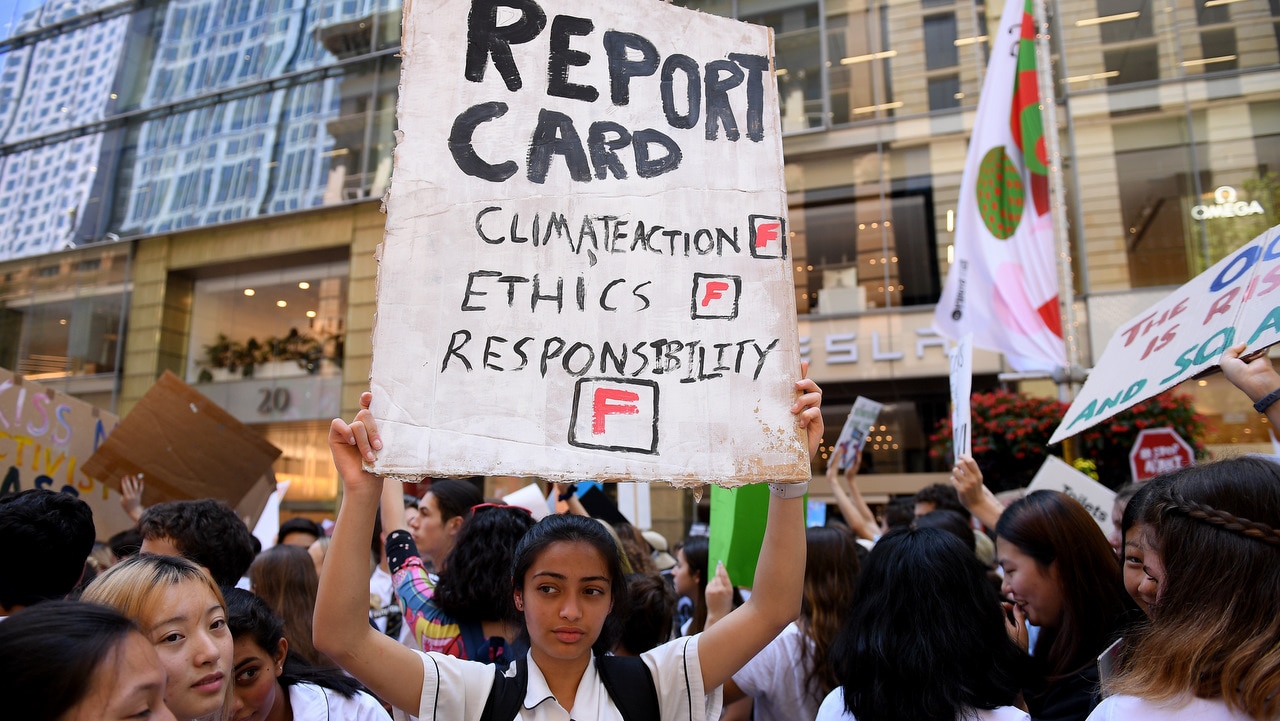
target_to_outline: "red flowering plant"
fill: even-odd
[[[1129,456],[1140,431],[1150,428],[1170,427],[1192,446],[1197,460],[1204,460],[1209,456],[1202,439],[1207,433],[1206,421],[1195,409],[1191,396],[1170,391],[1140,403],[1122,413],[1079,434],[1076,441],[1076,453],[1080,457],[1095,461],[1100,482],[1114,489],[1132,481]]]
[[[1062,456],[1062,444],[1048,446],[1048,440],[1065,415],[1068,405],[1053,399],[1024,396],[1007,390],[992,391],[971,396],[972,436],[973,454],[981,469],[987,486],[996,492],[1027,486],[1049,454]],[[1076,442],[1076,456],[1093,461],[1101,482],[1115,489],[1130,480],[1128,455],[1140,430],[1145,428],[1172,427],[1192,445],[1199,459],[1207,455],[1200,437],[1205,433],[1204,419],[1196,413],[1190,396],[1167,393],[1142,403],[1078,435]],[[930,456],[937,462],[952,462],[952,432],[948,415],[940,420],[930,438]]]

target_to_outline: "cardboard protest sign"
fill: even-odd
[[[971,399],[973,356],[973,334],[965,334],[950,353],[950,371],[951,415],[954,459],[958,459],[962,455],[972,455],[972,426]]]
[[[865,445],[867,436],[883,408],[883,404],[858,395],[836,442],[836,451],[839,458],[839,470],[847,470],[852,464]]]
[[[85,464],[85,472],[118,489],[123,475],[140,475],[145,484],[143,504],[149,506],[166,501],[211,498],[222,500],[234,508],[259,484],[281,451],[264,438],[170,373],[166,371]],[[264,504],[269,491],[260,498]]]
[[[1040,490],[1052,490],[1061,492],[1080,502],[1099,525],[1105,534],[1110,534],[1113,530],[1112,515],[1115,499],[1115,492],[1082,473],[1058,457],[1049,455],[1025,491],[1029,493]]]
[[[1207,370],[1218,366],[1222,351],[1240,342],[1247,343],[1246,355],[1280,342],[1280,276],[1280,225],[1263,233],[1121,327],[1115,332],[1049,443],[1057,443]]]
[[[85,463],[117,425],[118,417],[75,398],[26,379],[0,368],[0,470],[3,474],[0,495],[41,488],[73,494],[86,501],[93,511],[96,537],[104,541],[112,535],[135,525],[121,507],[118,488],[112,488],[86,474]]]
[[[371,386],[384,447],[373,470],[399,478],[477,474],[535,476],[555,481],[578,479],[732,483],[810,478],[808,456],[791,406],[800,369],[777,97],[768,29],[657,2],[585,4],[568,0],[443,0],[405,6],[395,174],[386,202],[386,233],[380,249]]]

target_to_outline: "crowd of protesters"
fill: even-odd
[[[303,517],[285,522],[266,551],[231,508],[214,500],[177,501],[141,508],[139,482],[125,483],[125,507],[139,525],[98,545],[89,505],[71,495],[32,490],[0,498],[0,716],[31,721],[157,719],[225,721],[567,719],[954,721],[1084,721],[1088,719],[1280,719],[1280,465],[1273,458],[1239,457],[1186,468],[1119,491],[1109,535],[1077,501],[1055,491],[1037,491],[1004,506],[987,488],[973,458],[957,458],[950,481],[872,510],[858,489],[855,463],[828,462],[839,515],[823,527],[805,528],[803,494],[797,487],[774,485],[753,588],[738,588],[698,534],[674,544],[653,531],[591,518],[573,494],[554,488],[571,510],[535,521],[529,510],[488,500],[471,480],[436,480],[421,499],[363,469],[383,447],[366,395],[354,420],[334,420],[328,438],[344,496],[331,531]],[[1280,377],[1265,358],[1242,361],[1234,348],[1222,358],[1225,375],[1255,401],[1280,388]],[[793,411],[814,455],[822,440],[821,392],[811,380],[796,383]]]

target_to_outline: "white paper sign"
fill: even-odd
[[[836,447],[840,458],[839,470],[848,470],[865,445],[867,437],[883,408],[883,404],[858,395],[837,441]]]
[[[1110,534],[1113,529],[1111,516],[1115,500],[1115,492],[1080,472],[1057,456],[1048,456],[1028,487],[1027,493],[1042,490],[1052,490],[1061,492],[1080,502],[1103,530],[1104,534]]]
[[[565,0],[442,0],[405,6],[395,174],[386,202],[386,235],[381,246],[371,382],[374,409],[385,445],[374,470],[394,476],[536,475],[544,478],[732,483],[810,478],[807,454],[792,406],[800,367],[776,88],[772,70],[770,30],[658,2],[584,3]]]
[[[966,334],[950,352],[950,384],[952,409],[953,451],[957,459],[962,455],[972,455],[972,430],[971,403],[973,340],[972,334]]]
[[[646,484],[634,483],[618,483],[617,488],[617,503],[619,511],[626,517],[631,524],[637,528],[646,529],[652,527],[650,487]]]

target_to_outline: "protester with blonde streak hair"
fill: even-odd
[[[1280,465],[1263,458],[1245,457],[1181,469],[1165,477],[1147,500],[1143,519],[1155,540],[1144,556],[1144,569],[1156,582],[1157,592],[1151,625],[1137,634],[1129,661],[1107,688],[1116,693],[1096,709],[1089,719],[1263,720],[1280,718],[1280,615],[1277,611],[1277,592],[1280,588]]]
[[[84,592],[81,600],[111,607],[134,621],[158,653],[167,675],[164,702],[179,721],[223,721],[229,718],[233,700],[231,676],[234,643],[227,624],[225,604],[219,588],[205,569],[186,559],[167,556],[141,555],[119,563],[97,578]],[[75,618],[69,618],[66,623],[75,624]]]

